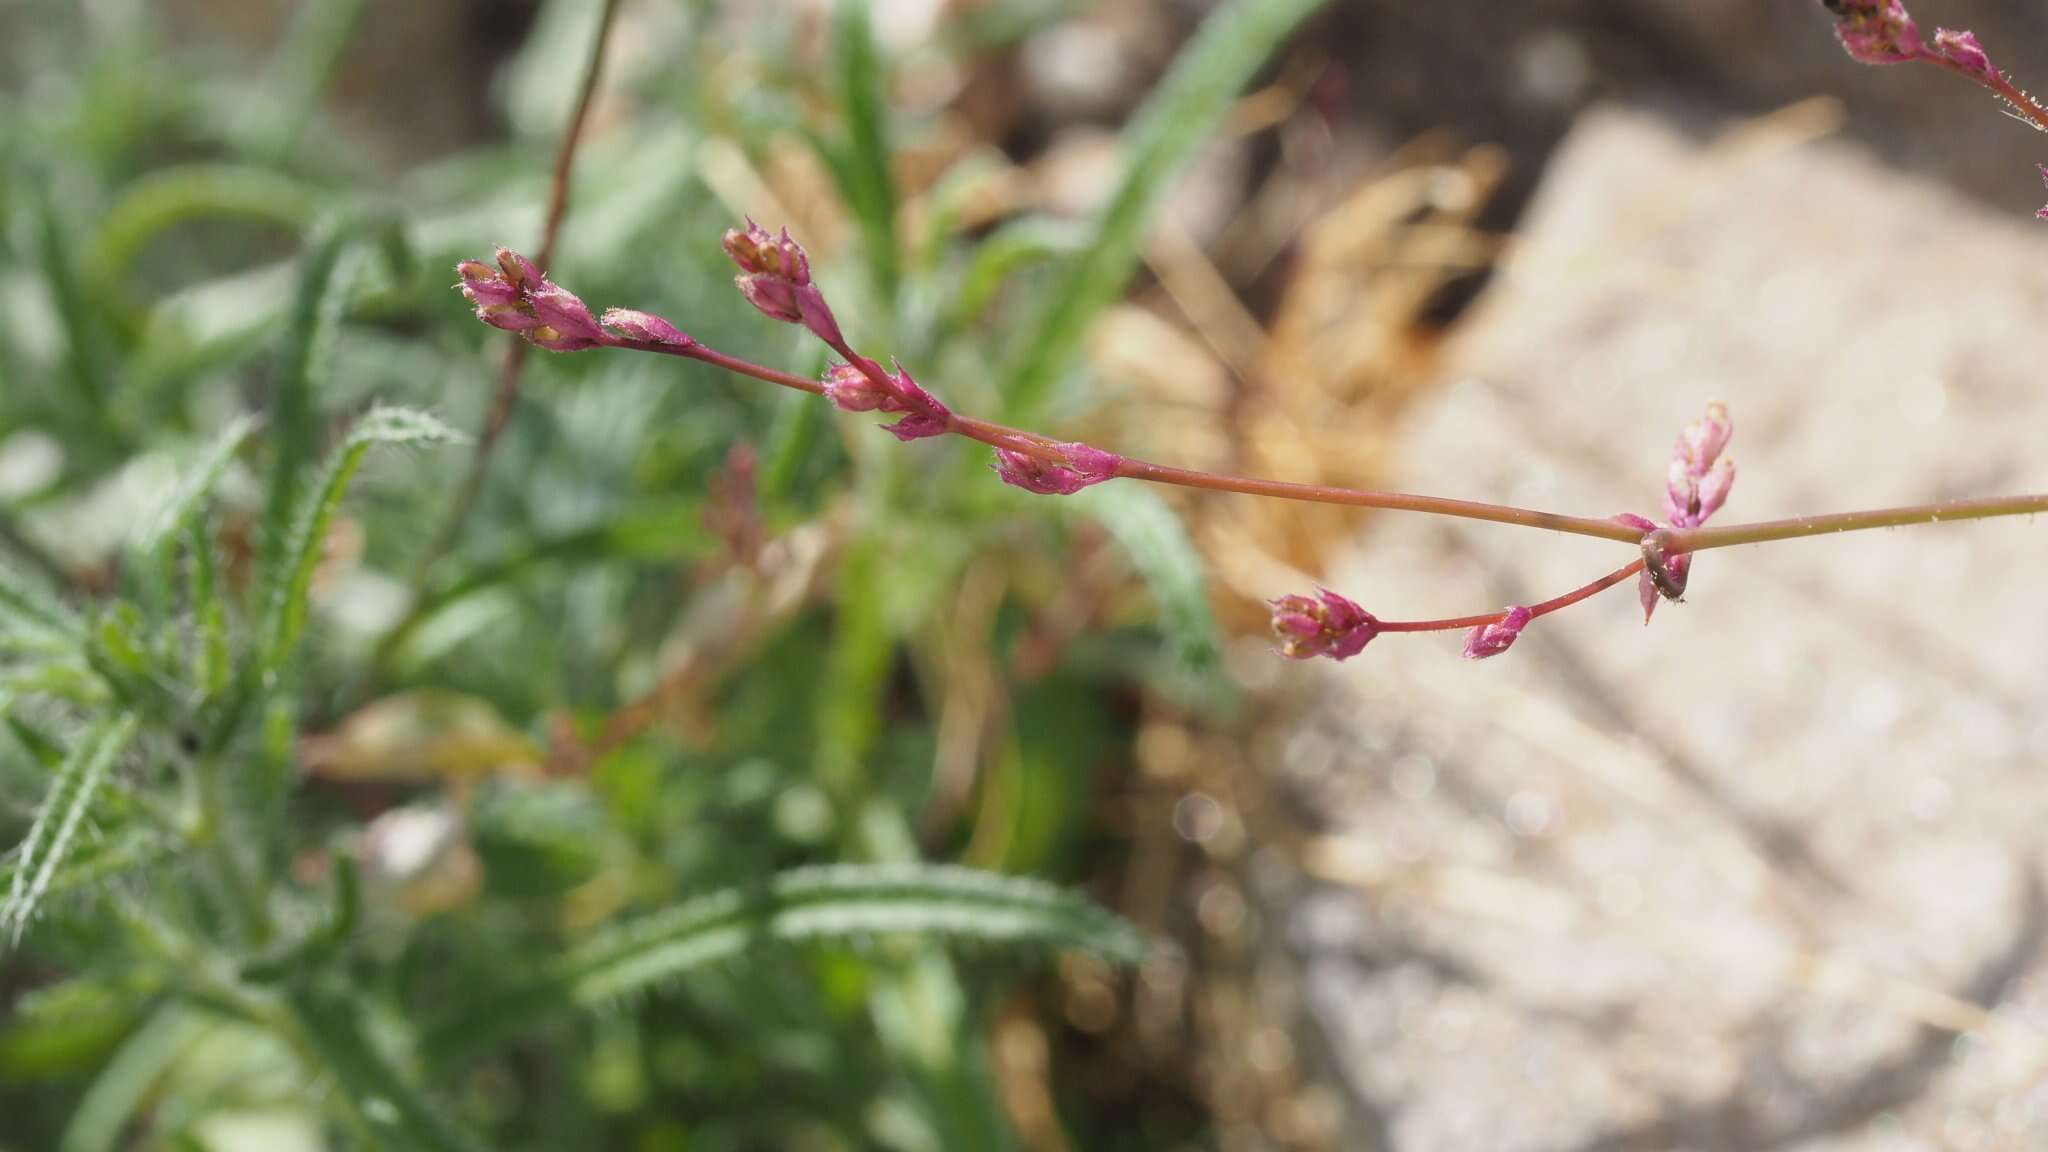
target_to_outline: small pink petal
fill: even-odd
[[[1996,80],[2001,76],[1972,32],[1938,28],[1933,41],[1935,49],[1941,55],[1981,80]]]
[[[499,247],[495,250],[496,260],[506,280],[517,288],[524,289],[537,286],[542,282],[542,274],[532,262],[523,256],[504,247]]]
[[[510,331],[524,331],[542,326],[542,322],[529,308],[518,304],[480,305],[474,310],[477,318],[490,326]]]
[[[579,297],[544,279],[535,287],[530,287],[526,298],[536,314],[544,324],[567,336],[587,341],[594,345],[602,342],[603,334],[587,306]]]

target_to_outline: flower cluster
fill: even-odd
[[[1117,467],[1124,461],[1119,455],[1076,442],[1061,442],[1047,445],[1059,453],[1060,462],[1050,461],[1020,450],[999,447],[993,468],[1005,483],[1039,494],[1070,495],[1092,485],[1115,478]]]
[[[1734,430],[1725,405],[1709,404],[1703,417],[1687,425],[1676,441],[1667,474],[1664,509],[1668,525],[1679,530],[1702,526],[1725,502],[1735,480],[1735,462],[1723,454]],[[1639,581],[1639,595],[1647,624],[1660,598],[1679,599],[1683,595],[1689,575],[1691,555],[1682,553],[1667,557],[1656,557],[1647,565]],[[1648,518],[1624,513],[1615,519],[1650,535],[1660,527]]]
[[[749,218],[745,230],[727,230],[722,247],[740,270],[735,282],[746,299],[765,315],[785,322],[802,324],[834,349],[844,348],[844,338],[818,287],[813,283],[806,251],[790,237],[787,227],[773,235]]]
[[[2003,80],[2003,73],[1993,65],[1974,33],[1937,27],[1931,47],[1922,39],[1916,24],[1900,0],[1821,0],[1837,18],[1836,35],[1850,56],[1866,64],[1888,64],[1924,60],[1941,63],[1983,84],[1994,85]]]
[[[1308,659],[1323,655],[1340,662],[1359,653],[1380,632],[1380,622],[1355,602],[1326,588],[1319,588],[1315,597],[1293,594],[1271,601],[1273,632],[1280,643],[1279,654],[1291,659]]]
[[[915,381],[899,362],[892,373],[885,372],[871,360],[858,357],[855,363],[832,364],[823,378],[824,394],[840,409],[852,412],[906,413],[904,418],[883,428],[901,440],[907,441],[944,434],[948,429],[951,413],[945,405]]]
[[[495,251],[495,265],[466,260],[456,265],[461,292],[474,306],[476,317],[488,325],[517,333],[535,345],[551,351],[566,352],[628,343],[686,348],[696,343],[668,321],[649,313],[623,309],[608,310],[600,321],[580,298],[548,280],[529,259],[502,246]]]

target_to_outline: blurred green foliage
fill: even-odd
[[[1115,869],[1115,847],[1093,825],[1099,773],[1124,759],[1134,692],[1210,706],[1228,703],[1200,564],[1173,510],[1146,491],[1110,486],[1070,501],[1028,499],[994,484],[975,445],[897,444],[818,402],[652,356],[537,356],[478,503],[446,556],[426,555],[465,467],[507,337],[477,324],[448,285],[455,260],[534,241],[550,167],[599,5],[552,2],[497,78],[506,138],[392,178],[323,118],[321,96],[363,9],[359,0],[307,0],[268,66],[252,70],[172,50],[147,0],[112,0],[11,14],[0,125],[0,844],[16,846],[0,867],[0,1149],[490,1148],[1005,1147],[1015,1143],[988,1061],[990,1017],[1049,946],[1135,960],[1137,933],[1064,886]],[[659,310],[716,346],[808,371],[820,357],[739,300],[715,238],[728,222],[704,163],[715,148],[813,148],[857,232],[857,250],[818,269],[857,345],[911,365],[961,410],[1076,414],[1079,336],[1121,292],[1162,192],[1313,0],[1239,0],[1216,11],[1138,117],[1123,183],[1096,221],[1016,220],[982,237],[955,226],[946,191],[971,183],[974,157],[937,183],[923,235],[907,235],[889,147],[930,127],[891,113],[888,61],[858,1],[837,7],[822,68],[795,58],[788,28],[755,20],[738,46],[705,5],[643,5],[642,48],[609,83],[634,112],[587,142],[553,275],[592,301]],[[972,803],[935,807],[938,731],[960,645],[998,668],[1006,707],[982,745]],[[1071,591],[1084,553],[1143,591],[1029,671],[1013,657]],[[1055,13],[1044,5],[978,7],[932,51],[984,54]],[[1146,1141],[1079,1100],[1066,1122],[1101,1147]],[[706,510],[760,520],[758,560],[706,525]],[[961,589],[976,572],[998,577],[994,611],[967,611]],[[738,57],[764,82],[720,87]],[[733,445],[757,449],[756,470],[728,470]]]

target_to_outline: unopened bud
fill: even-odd
[[[1489,658],[1506,651],[1516,640],[1534,616],[1528,607],[1517,606],[1509,609],[1500,620],[1471,629],[1468,633],[1463,654],[1465,658],[1475,660]]]
[[[601,325],[627,340],[689,348],[696,343],[691,337],[660,316],[637,310],[614,308],[606,311],[600,319]]]

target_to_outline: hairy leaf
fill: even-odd
[[[603,932],[550,965],[541,976],[500,995],[462,1006],[429,1032],[429,1047],[444,1052],[462,1049],[551,1004],[599,1005],[653,988],[705,964],[739,955],[762,943],[858,939],[891,935],[917,935],[1012,945],[1027,944],[1085,949],[1128,964],[1142,956],[1143,942],[1133,927],[1085,898],[1042,881],[946,865],[890,864],[807,867],[784,872],[759,888],[723,890]]]
[[[155,513],[143,521],[133,541],[134,553],[146,557],[156,555],[178,537],[186,535],[204,511],[206,503],[227,472],[229,465],[259,423],[252,417],[245,414],[232,420],[213,441]]]
[[[113,764],[135,733],[136,719],[126,714],[101,720],[79,740],[57,772],[15,861],[15,871],[4,904],[0,904],[0,933],[17,942],[75,843],[80,829]]]
[[[295,519],[267,600],[264,669],[273,671],[293,652],[302,633],[311,584],[328,527],[351,481],[373,445],[435,444],[455,439],[458,435],[435,417],[417,411],[380,406],[359,419],[325,467],[318,485],[308,493]]]

